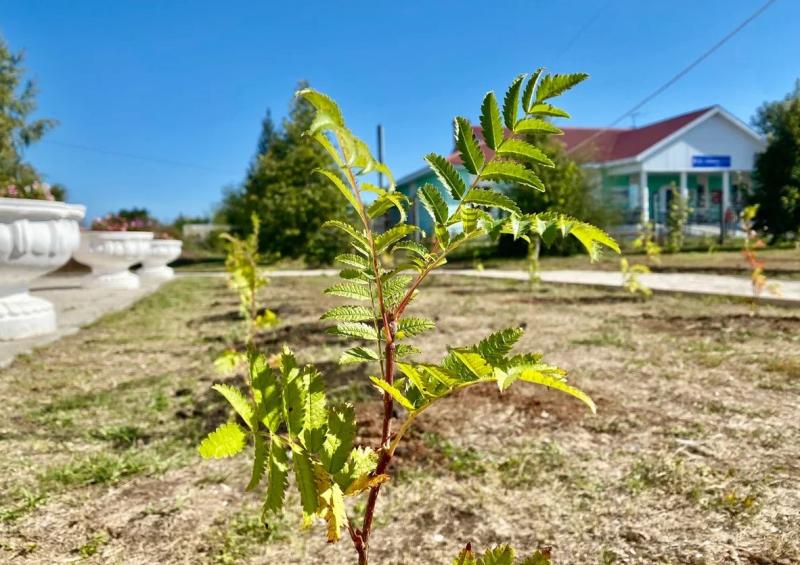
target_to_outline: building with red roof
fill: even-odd
[[[707,233],[719,230],[723,219],[729,222],[738,217],[750,179],[756,153],[764,150],[766,140],[743,122],[719,106],[711,106],[634,128],[599,128],[563,127],[563,136],[559,137],[567,152],[592,172],[598,196],[606,204],[619,212],[625,224],[634,225],[643,220],[664,224],[671,199],[679,192],[686,198],[691,209],[690,228]],[[416,189],[426,183],[439,184],[432,172],[425,167],[398,180],[398,188],[414,201],[411,219],[426,230],[426,218],[420,217],[415,199]],[[469,175],[463,168],[458,153],[454,151],[447,157],[468,180]],[[482,130],[475,126],[475,134],[482,142]],[[490,155],[491,151],[483,145],[484,152]]]

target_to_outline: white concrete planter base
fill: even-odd
[[[136,272],[143,280],[151,282],[162,282],[174,278],[174,270],[167,265],[180,256],[182,247],[182,241],[171,239],[155,239],[150,242],[149,252],[142,262],[143,267]]]
[[[27,289],[23,291],[0,297],[0,340],[10,340],[36,336],[54,332],[57,328],[55,308],[49,301],[30,295]]]
[[[154,236],[152,232],[84,231],[81,235],[80,246],[73,255],[76,260],[91,267],[92,272],[83,279],[82,286],[89,288],[100,288],[129,290],[139,288],[140,284],[139,277],[129,271],[130,267],[144,259],[148,255],[150,242]]]
[[[85,288],[104,288],[109,289],[132,290],[137,289],[141,286],[139,277],[135,274],[129,271],[126,266],[124,271],[117,270],[108,272],[95,271],[84,277],[80,285]]]
[[[32,281],[64,265],[79,244],[79,222],[85,214],[84,206],[47,201],[10,198],[0,198],[0,340],[22,339],[52,332],[56,330],[56,314],[53,305],[47,301],[30,295],[27,289]]]

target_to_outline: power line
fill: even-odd
[[[145,156],[105,149],[78,144],[49,140],[44,139],[41,143],[49,144],[63,147],[123,158],[155,163],[163,165],[201,170],[228,175],[238,175],[242,173],[234,173],[199,164],[157,158],[149,156]]]
[[[611,2],[611,0],[607,0],[579,29],[570,39],[561,51],[556,56],[553,60],[553,66],[573,47],[582,36],[595,22],[605,11],[608,6]]]
[[[605,132],[612,128],[631,115],[669,88],[721,47],[771,6],[777,0],[768,0],[739,24],[735,28],[666,82],[630,109],[620,116],[605,128],[598,130],[574,146],[569,152],[572,153],[581,147],[592,141]]]

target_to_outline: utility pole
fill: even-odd
[[[377,145],[378,161],[382,164],[384,164],[384,156],[383,152],[384,144],[384,130],[382,124],[377,124]],[[383,174],[378,171],[378,187],[383,189]]]

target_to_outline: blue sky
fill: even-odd
[[[656,88],[753,12],[764,0],[579,1],[343,2],[140,1],[0,0],[0,31],[12,48],[27,51],[26,65],[40,87],[38,115],[59,119],[61,125],[26,155],[52,181],[67,184],[71,201],[88,204],[90,218],[121,207],[144,206],[163,219],[208,212],[221,196],[222,187],[239,182],[252,155],[265,109],[270,108],[277,119],[285,114],[295,85],[302,78],[339,100],[351,128],[371,142],[377,122],[386,127],[386,158],[398,177],[420,167],[424,153],[451,149],[450,119],[458,113],[476,119],[482,95],[490,88],[501,92],[515,75],[542,65],[559,72],[588,71],[593,77],[562,101],[573,116],[571,125],[604,126]],[[761,101],[782,97],[800,76],[799,1],[780,0],[675,86],[644,107],[637,120],[640,124],[716,103],[748,121]]]

